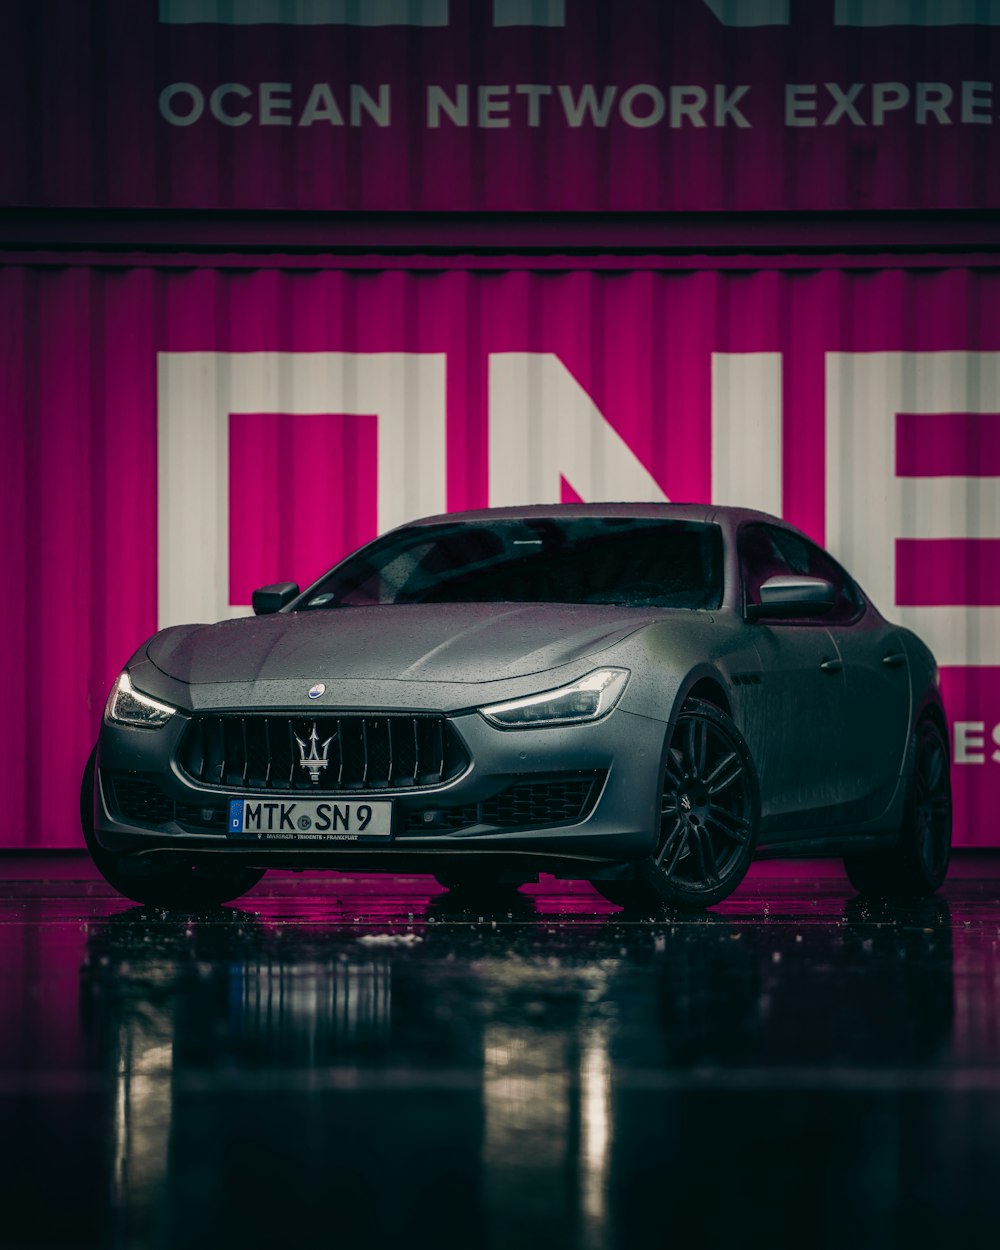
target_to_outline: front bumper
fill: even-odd
[[[598,875],[602,869],[649,855],[655,840],[665,723],[618,708],[598,723],[538,729],[499,730],[474,711],[449,717],[472,762],[462,775],[441,785],[398,790],[352,791],[341,796],[355,800],[393,800],[393,838],[387,843],[318,843],[314,840],[248,843],[227,837],[224,818],[231,797],[261,797],[261,791],[201,786],[182,773],[175,760],[189,718],[180,712],[162,729],[133,729],[104,724],[99,741],[93,827],[98,844],[108,851],[133,856],[196,858],[222,856],[257,866],[290,867],[318,866],[355,871],[434,871],[467,866],[474,861],[485,869],[543,871]],[[507,804],[504,828],[485,823],[511,788],[577,778],[593,782],[582,818],[566,823],[531,823],[531,803],[524,805],[527,822],[511,824],[510,812],[522,810]],[[150,820],[124,819],[114,788],[124,776],[153,782],[165,800]],[[267,794],[267,797],[333,798],[324,793]]]

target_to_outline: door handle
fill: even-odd
[[[906,663],[906,657],[904,653],[888,653],[882,657],[882,664],[889,668],[897,668]]]
[[[843,662],[839,659],[829,659],[821,662],[820,667],[822,671],[829,673],[837,673],[843,670]]]

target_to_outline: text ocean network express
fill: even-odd
[[[515,83],[498,85],[426,84],[421,121],[430,130],[446,127],[492,129],[556,127],[583,128],[627,127],[722,128],[752,129],[759,97],[768,97],[766,123],[773,125],[774,90],[780,92],[781,124],[788,128],[884,126],[896,114],[919,126],[980,126],[993,124],[996,108],[993,81],[963,80],[959,81],[787,83],[777,89],[720,83],[659,86],[647,83],[620,85]],[[255,124],[270,127],[391,127],[410,103],[389,83],[370,84],[318,82],[300,85],[289,82],[226,82],[205,86],[192,82],[172,82],[159,91],[159,116],[173,127],[188,127],[203,121],[234,128]]]

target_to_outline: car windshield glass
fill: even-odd
[[[718,526],[685,521],[611,517],[540,518],[446,523],[404,529],[385,536],[350,557],[313,588],[302,607],[307,610],[380,604],[521,602],[580,603],[698,609],[718,608],[722,598],[722,539]]]

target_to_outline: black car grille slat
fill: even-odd
[[[244,777],[242,739],[240,724],[240,718],[231,718],[224,722],[224,744],[225,766],[222,773],[225,785],[237,787],[244,785]]]
[[[256,716],[197,716],[182,740],[177,761],[186,775],[199,785],[232,789],[277,790],[320,793],[356,790],[395,790],[440,784],[461,775],[469,761],[459,738],[445,717],[433,714],[321,715],[314,717],[269,714]],[[316,729],[317,766],[311,770],[302,762],[313,754],[312,728]]]
[[[368,771],[367,777],[372,788],[390,788],[392,784],[392,753],[390,728],[391,718],[383,717],[364,722],[366,759]]]
[[[345,761],[343,731],[342,721],[339,719],[335,722],[336,726],[336,742],[338,754],[338,761],[337,784],[338,788],[342,788],[343,784],[345,765]]]

